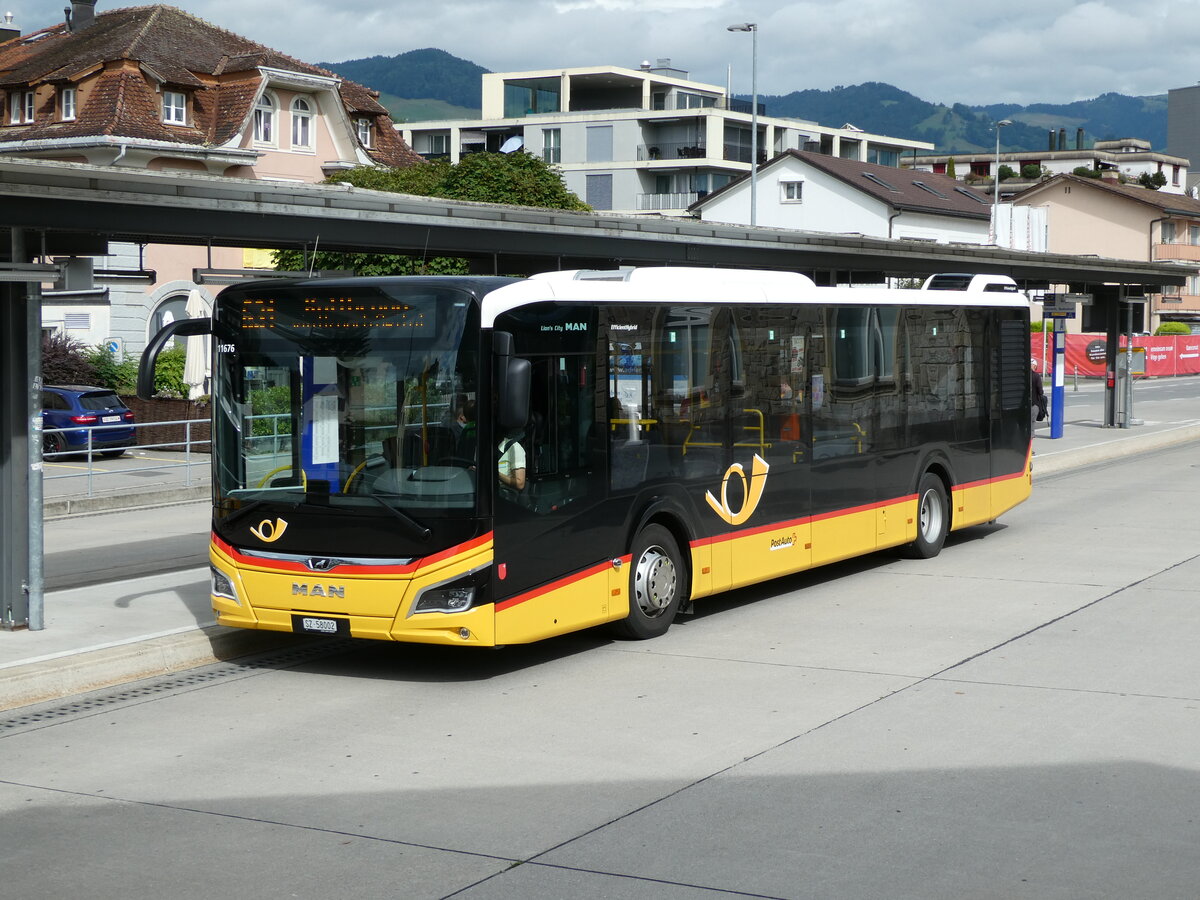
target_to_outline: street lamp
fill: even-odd
[[[991,225],[991,238],[990,243],[994,244],[998,243],[998,215],[1000,186],[1000,130],[1013,124],[1012,120],[1004,119],[995,123],[996,136],[995,157],[995,163],[996,167],[993,188],[993,205]]]
[[[750,222],[752,226],[756,225],[757,173],[758,140],[757,119],[757,23],[741,23],[728,26],[727,30],[733,32],[750,32],[752,36],[752,111],[751,124],[752,128],[751,143],[751,193]]]

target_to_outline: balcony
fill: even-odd
[[[637,149],[637,161],[644,161],[684,159],[704,159],[707,154],[704,142],[660,142],[655,144],[645,145],[639,145]]]
[[[1154,259],[1159,260],[1177,260],[1193,262],[1200,262],[1200,245],[1177,243],[1160,243],[1155,245]]]
[[[723,153],[723,159],[730,161],[746,163],[750,163],[752,155],[750,147],[745,145],[725,143]],[[767,160],[767,154],[764,148],[758,147],[758,164],[764,164]]]
[[[637,199],[637,211],[683,210],[706,194],[706,192],[680,192],[676,193],[666,193],[638,194]]]

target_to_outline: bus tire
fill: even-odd
[[[681,555],[675,539],[669,530],[661,525],[650,524],[637,535],[632,547],[629,582],[629,612],[627,617],[614,625],[616,632],[624,638],[642,640],[660,636],[668,630],[680,606],[687,579]]]
[[[938,555],[945,541],[949,528],[949,506],[945,486],[938,476],[927,472],[922,476],[918,490],[917,539],[908,546],[909,557],[924,559],[932,558]]]

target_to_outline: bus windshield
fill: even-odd
[[[478,306],[467,293],[447,286],[361,282],[351,285],[259,286],[223,293],[215,313],[217,335],[237,335],[231,340],[218,336],[213,388],[215,475],[218,504],[228,512],[252,502],[279,502],[316,512],[329,508],[386,510],[415,524],[432,517],[473,514],[476,507],[477,442],[474,411],[478,380]]]

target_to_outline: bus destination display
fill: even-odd
[[[378,295],[332,297],[304,297],[298,306],[290,297],[287,302],[280,303],[274,298],[245,298],[241,306],[241,327],[246,330],[269,329],[281,325],[293,330],[310,331],[323,331],[346,329],[399,329],[425,331],[434,331],[434,310],[414,306],[400,300]]]

